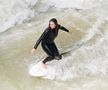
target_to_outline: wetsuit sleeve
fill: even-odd
[[[69,32],[69,30],[64,27],[60,25],[59,24],[59,29],[63,30],[64,31]]]
[[[47,31],[46,29],[37,41],[35,45],[34,44],[34,49],[36,49],[44,37],[45,38],[47,35]]]

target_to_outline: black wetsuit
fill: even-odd
[[[59,55],[59,52],[54,42],[54,41],[58,34],[59,29],[63,30],[64,31],[69,32],[69,30],[68,30],[64,27],[58,24],[57,27],[58,28],[52,29],[48,27],[43,33],[37,41],[34,47],[36,49],[40,43],[41,42],[42,47],[45,52],[47,53],[48,57],[43,60],[44,65],[45,63],[54,59],[61,59],[62,57],[63,56]]]

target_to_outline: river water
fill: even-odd
[[[108,90],[108,13],[107,9],[108,1],[106,0],[58,0],[51,0],[53,1],[47,0],[10,0],[10,2],[7,0],[1,0],[0,12],[0,90],[92,90]],[[41,78],[32,77],[28,74],[30,66],[38,62],[42,57],[45,54],[40,45],[33,57],[30,52],[34,45],[36,41],[47,26],[50,18],[56,17],[61,25],[62,25],[69,29],[72,35],[65,32],[59,31],[59,35],[55,41],[57,46],[61,52],[67,50],[72,51],[65,58],[57,63],[54,68],[54,74],[47,75],[45,78]]]

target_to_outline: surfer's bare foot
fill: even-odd
[[[45,69],[47,69],[47,65],[43,63],[42,62],[42,67]]]

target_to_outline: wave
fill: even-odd
[[[24,23],[26,21],[30,20],[32,18],[37,16],[38,14],[39,16],[39,12],[55,11],[59,11],[57,10],[67,8],[83,9],[90,9],[96,7],[98,7],[102,5],[106,6],[108,5],[105,5],[107,1],[108,0],[58,0],[60,1],[56,0],[9,0],[11,1],[6,0],[2,0],[0,1],[2,4],[0,6],[0,12],[1,10],[0,17],[0,32],[3,32],[12,27],[18,24]]]
[[[65,58],[64,58],[60,61],[56,62],[55,64],[48,75],[43,78],[52,79],[66,80],[68,79],[79,78],[81,76],[96,76],[100,75],[101,76],[106,76],[107,78],[108,72],[108,60],[107,62],[108,53],[107,55],[108,50],[107,45],[108,47],[108,39],[107,41],[108,35],[108,31],[107,33],[108,27],[106,27],[106,30],[103,30],[102,28],[103,24],[106,24],[106,20],[102,19],[99,18],[92,27],[88,30],[87,34],[70,49],[72,51],[70,55]]]
[[[107,25],[108,21],[108,14],[106,11],[107,6],[105,0],[102,1],[102,0],[92,0],[91,1],[87,0],[77,0],[73,1],[67,0],[51,0],[53,1],[45,0],[21,0],[17,1],[15,0],[11,0],[11,5],[7,4],[7,0],[2,1],[3,4],[0,6],[4,9],[1,9],[2,15],[0,13],[0,32],[3,32],[12,27],[18,24],[24,23],[25,21],[29,20],[34,17],[34,18],[41,13],[42,13],[44,16],[47,11],[54,10],[54,14],[56,14],[56,10],[57,11],[59,11],[58,17],[57,14],[56,16],[62,23],[67,22],[66,24],[70,26],[72,24],[79,32],[83,32],[84,34],[83,38],[80,39],[82,40],[77,41],[73,47],[67,49],[72,50],[71,55],[66,58],[65,58],[55,65],[53,71],[52,69],[53,72],[44,78],[53,79],[55,79],[54,78],[62,80],[67,79],[78,77],[82,74],[82,76],[85,75],[103,75],[107,76],[108,67],[107,56],[108,58],[107,51],[108,53],[107,45],[108,47],[108,42],[107,37],[108,39],[108,34],[107,29],[108,29]],[[46,19],[45,18],[46,22],[49,20],[49,17],[46,17],[47,16],[50,14],[48,12],[45,17]],[[40,30],[41,29],[37,27],[37,29],[40,31],[37,31],[38,35],[42,30]],[[64,9],[69,8],[63,13],[60,11],[58,10],[66,10]],[[21,33],[23,37],[27,37],[24,34],[23,30]],[[84,10],[80,11],[73,10],[76,9],[82,9]],[[41,25],[46,24],[41,21]],[[21,35],[19,34],[15,35],[15,33],[14,32],[14,36]],[[1,40],[4,42],[8,40]],[[28,40],[26,40],[24,41],[28,43]],[[69,9],[71,8],[75,8],[71,10]],[[36,26],[40,26],[40,23],[39,25],[37,24]],[[31,30],[31,32],[34,32],[34,30]],[[88,28],[85,29],[86,25]],[[95,9],[98,7],[100,9]],[[26,32],[29,33],[30,33],[30,31]],[[90,17],[90,13],[92,13],[91,15]],[[75,39],[77,38],[73,38],[71,39]],[[16,41],[16,39],[12,41]],[[12,34],[11,37],[13,38]],[[77,35],[74,36],[78,37]],[[33,39],[32,37],[30,40],[30,42],[32,38]],[[81,24],[82,22],[83,24],[83,25]],[[34,25],[33,29],[35,27]],[[65,6],[64,4],[65,2]],[[6,13],[7,11],[7,15]],[[3,15],[3,19],[2,17]],[[92,20],[93,18],[93,22]]]
[[[36,1],[37,0],[9,0],[11,1],[5,0],[1,0],[0,3],[1,3],[0,8],[1,13],[0,14],[0,32],[3,32],[8,29],[16,25],[16,24],[20,24],[24,22],[25,20],[29,19],[34,16],[34,12],[31,8],[35,5]]]

